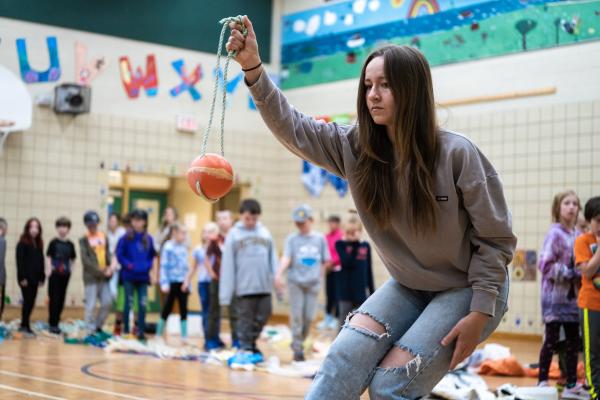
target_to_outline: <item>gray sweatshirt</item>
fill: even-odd
[[[391,222],[392,227],[382,232],[361,203],[355,185],[355,170],[359,152],[357,127],[320,122],[297,111],[264,72],[255,84],[249,87],[251,93],[265,123],[281,143],[293,153],[347,180],[360,217],[373,242],[378,253],[392,277],[403,285],[417,290],[442,291],[454,288],[471,287],[473,292],[470,310],[495,316],[495,302],[500,289],[505,283],[508,264],[512,258],[517,239],[512,231],[511,215],[506,203],[500,178],[487,158],[468,138],[450,131],[440,131],[440,153],[434,177],[435,192],[439,207],[437,231],[424,236],[417,236],[407,223],[407,210],[399,206]],[[398,191],[395,195],[401,200],[405,198],[405,193]]]
[[[254,229],[248,229],[239,221],[230,231],[226,238],[222,258],[219,285],[219,299],[221,305],[230,305],[233,297],[258,294],[270,294],[273,286],[273,279],[278,263],[278,259],[273,239],[267,228],[259,222]]]

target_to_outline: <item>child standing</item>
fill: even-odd
[[[597,248],[600,244],[600,197],[593,197],[586,203],[584,211],[585,219],[590,223],[590,232],[576,238],[574,251],[575,257],[575,263],[582,275],[582,286],[577,300],[582,313],[582,329],[584,337],[585,366],[587,383],[590,388],[590,395],[592,399],[598,399],[600,388],[600,252]]]
[[[159,281],[161,290],[167,297],[161,313],[161,317],[157,327],[157,336],[162,336],[165,324],[168,317],[172,310],[175,299],[177,299],[179,305],[180,315],[181,337],[183,341],[187,341],[187,303],[189,292],[189,287],[188,274],[189,270],[188,259],[187,232],[186,227],[175,222],[171,227],[171,239],[165,242],[162,249],[160,259],[160,277]]]
[[[115,268],[111,263],[109,247],[106,235],[97,228],[100,221],[100,216],[94,211],[89,211],[84,214],[84,223],[87,229],[86,233],[79,241],[83,273],[85,300],[85,318],[88,334],[92,335],[98,333],[104,334],[102,330],[105,321],[108,316],[112,302],[112,297],[110,292],[109,283],[110,278],[114,272]],[[97,302],[99,302],[99,310],[95,312]]]
[[[117,248],[117,254],[118,260],[122,267],[120,273],[125,292],[124,319],[124,334],[130,334],[129,313],[132,306],[134,291],[137,292],[138,300],[137,335],[139,340],[145,340],[145,324],[147,293],[147,288],[150,281],[150,274],[156,255],[154,244],[152,238],[147,232],[147,225],[148,215],[146,211],[139,209],[134,209],[130,215],[132,228],[119,242]]]
[[[272,312],[271,295],[273,284],[273,278],[277,265],[277,256],[274,243],[271,235],[267,228],[258,221],[261,213],[260,203],[253,199],[246,199],[241,204],[240,208],[241,220],[232,228],[226,239],[222,263],[219,292],[220,304],[226,306],[231,304],[232,298],[236,297],[236,304],[238,319],[237,328],[241,350],[228,362],[244,364],[263,361],[262,353],[256,348],[256,341]]]
[[[0,217],[0,322],[2,319],[2,315],[4,310],[5,300],[6,278],[5,258],[6,254],[6,242],[5,238],[7,231],[8,225],[5,219]]]
[[[21,324],[19,331],[27,337],[34,337],[35,335],[30,326],[30,316],[35,305],[35,301],[37,296],[38,287],[43,286],[45,278],[42,232],[42,227],[40,221],[36,218],[30,218],[26,223],[18,244],[16,250],[17,271],[18,281],[22,294],[23,300]]]
[[[206,258],[206,247],[211,239],[218,234],[218,228],[216,224],[212,223],[208,223],[203,227],[201,240],[201,244],[194,249],[193,254],[194,265],[192,270],[190,272],[190,276],[195,270],[197,273],[198,289],[201,305],[201,313],[203,332],[205,340],[205,349],[209,351],[208,340],[209,311],[210,303],[210,294],[209,294],[211,278],[206,264],[208,260]]]
[[[284,287],[283,274],[288,270],[288,285],[291,314],[291,326],[293,338],[291,346],[294,361],[305,361],[304,350],[304,342],[308,335],[317,305],[319,291],[324,273],[324,264],[330,261],[328,246],[323,235],[312,230],[313,217],[311,208],[307,205],[301,205],[294,210],[292,216],[298,231],[288,236],[286,240],[284,254],[281,260],[279,268],[275,277],[275,285],[278,291],[282,291]]]
[[[335,246],[341,262],[341,269],[339,279],[339,296],[340,330],[344,322],[345,318],[356,308],[360,306],[375,290],[372,268],[372,260],[370,247],[369,243],[361,240],[362,228],[362,224],[356,215],[351,215],[347,220],[344,227],[344,239],[337,242]]]
[[[329,231],[325,236],[331,257],[330,262],[326,264],[327,268],[326,277],[326,300],[325,319],[317,325],[317,329],[337,329],[338,325],[339,311],[338,301],[339,293],[339,274],[341,267],[339,256],[335,248],[335,243],[343,238],[343,233],[340,227],[341,220],[339,216],[335,215],[331,215],[328,219]]]
[[[120,265],[117,259],[116,250],[119,240],[126,234],[126,229],[121,224],[121,222],[129,224],[127,215],[123,222],[118,214],[113,212],[109,215],[107,235],[109,246],[110,257],[115,263],[116,268],[109,282],[110,291],[113,299],[113,303],[115,306],[115,321],[113,335],[118,336],[121,334],[121,328],[123,315],[122,310],[122,306],[124,295],[122,287],[120,289]]]
[[[47,264],[46,274],[49,278],[48,285],[49,307],[49,331],[54,334],[60,334],[61,331],[59,327],[60,317],[63,310],[66,296],[67,287],[70,279],[73,263],[76,257],[75,247],[72,241],[67,238],[71,228],[71,221],[65,217],[61,217],[56,220],[55,225],[58,236],[49,243],[46,254],[47,258]]]
[[[209,350],[221,348],[225,346],[220,337],[220,323],[221,311],[219,301],[219,284],[221,265],[225,239],[232,226],[233,222],[232,214],[228,209],[217,212],[216,218],[219,231],[216,237],[212,237],[206,250],[206,255],[205,264],[211,279],[209,291],[210,298],[209,302],[208,325],[208,329],[205,347]],[[237,334],[237,317],[235,305],[235,299],[232,299],[228,312],[232,343],[232,347],[239,348],[239,340]]]
[[[108,224],[107,237],[109,245],[109,250],[111,259],[116,259],[116,249],[120,238],[124,236],[126,232],[125,228],[121,224],[121,219],[119,214],[113,212],[109,215]],[[118,287],[119,275],[118,273],[114,273],[110,280],[110,284],[111,294],[113,297],[113,301],[116,300],[118,293]],[[118,262],[115,264],[117,267],[117,272],[120,268]]]
[[[552,213],[553,223],[546,235],[539,259],[539,267],[542,274],[542,310],[545,327],[545,336],[543,345],[540,351],[539,363],[540,367],[538,386],[548,386],[548,374],[553,355],[557,348],[561,326],[565,330],[566,344],[565,360],[566,370],[566,387],[563,393],[563,399],[582,391],[577,384],[577,369],[579,334],[579,313],[576,300],[580,277],[580,273],[573,266],[573,246],[577,233],[575,226],[580,206],[578,197],[572,190],[556,194],[552,206]]]

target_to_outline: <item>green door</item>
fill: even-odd
[[[159,230],[161,218],[167,206],[167,193],[136,191],[131,190],[129,198],[129,212],[136,208],[143,209],[148,212],[148,233],[154,237]],[[158,286],[149,287],[148,296],[148,312],[159,312],[161,307],[160,302],[160,295]]]

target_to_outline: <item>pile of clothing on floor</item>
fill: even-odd
[[[9,339],[18,340],[26,338],[35,338],[37,337],[61,340],[68,344],[78,344],[89,345],[102,348],[107,345],[108,340],[113,336],[105,332],[101,331],[90,334],[86,332],[84,320],[68,320],[61,322],[59,326],[62,334],[55,334],[50,332],[48,323],[44,321],[37,321],[32,324],[32,329],[33,333],[26,336],[19,330],[20,324],[20,320],[16,319],[7,323],[0,322],[0,342]]]

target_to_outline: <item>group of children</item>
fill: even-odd
[[[286,285],[289,299],[294,361],[304,361],[304,344],[316,312],[322,283],[327,279],[328,321],[334,320],[337,329],[341,326],[334,316],[344,316],[364,301],[374,290],[370,247],[361,237],[362,226],[356,214],[351,214],[340,230],[340,217],[329,217],[330,232],[325,236],[313,230],[313,212],[309,206],[303,204],[291,213],[297,230],[286,238],[282,258],[278,258],[276,245],[268,229],[260,222],[261,206],[255,199],[246,199],[240,205],[240,220],[234,225],[231,211],[218,211],[215,222],[205,225],[202,232],[202,243],[191,252],[193,263],[189,263],[189,240],[186,227],[177,221],[176,209],[169,207],[165,214],[164,223],[155,241],[147,231],[148,213],[137,208],[122,219],[114,213],[109,216],[106,233],[99,228],[101,220],[95,211],[87,211],[82,219],[87,231],[79,240],[79,252],[68,237],[72,222],[63,216],[55,221],[56,237],[49,242],[44,258],[41,222],[35,218],[28,220],[17,246],[17,272],[23,299],[21,330],[26,336],[34,336],[29,322],[39,287],[48,279],[49,317],[49,332],[60,334],[59,324],[74,263],[79,254],[83,268],[86,330],[89,335],[107,335],[102,329],[112,308],[116,309],[114,334],[131,334],[130,313],[135,307],[137,315],[134,332],[139,339],[145,339],[148,285],[158,284],[164,298],[156,333],[159,338],[164,335],[166,323],[176,301],[179,306],[181,336],[184,341],[187,337],[188,297],[191,289],[193,276],[197,277],[206,350],[218,349],[226,346],[220,337],[221,309],[227,307],[232,337],[231,345],[239,349],[232,362],[259,362],[263,357],[256,344],[259,334],[271,315],[273,289],[282,297]],[[0,262],[4,262],[6,221],[0,219]],[[0,287],[4,294],[5,274],[0,273]]]
[[[542,274],[542,311],[545,328],[545,335],[539,358],[539,386],[548,386],[549,369],[554,352],[559,354],[562,376],[560,384],[565,386],[561,398],[568,399],[585,399],[597,397],[600,384],[600,256],[597,250],[600,239],[600,197],[591,198],[586,204],[584,210],[585,223],[580,225],[578,221],[580,202],[575,192],[568,191],[555,195],[552,207],[553,222],[545,238],[539,261],[539,267]],[[577,383],[577,368],[580,350],[583,348],[587,387]]]

